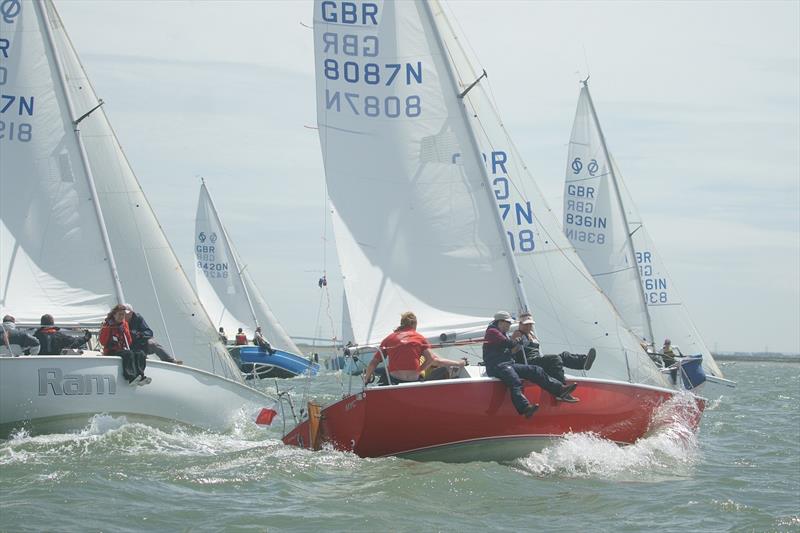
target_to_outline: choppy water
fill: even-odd
[[[584,435],[575,435],[546,450],[510,464],[484,463],[454,464],[416,462],[394,458],[366,459],[333,451],[310,452],[282,445],[280,426],[264,430],[246,421],[229,434],[215,434],[175,427],[158,429],[107,416],[95,416],[81,433],[37,436],[20,433],[0,442],[0,528],[4,531],[264,530],[453,531],[513,530],[664,531],[800,531],[800,364],[783,363],[736,363],[725,365],[726,377],[739,381],[739,387],[706,410],[699,435],[688,432],[679,424],[668,424],[651,437],[624,448]],[[327,374],[312,386],[330,401],[340,390],[338,376]],[[290,383],[300,392],[306,383],[297,378]]]

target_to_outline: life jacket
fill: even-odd
[[[238,333],[235,337],[235,344],[238,345],[245,345],[248,343],[246,335],[243,333]]]
[[[503,333],[497,326],[497,321],[493,321],[487,328],[482,349],[483,355],[483,359],[487,367],[492,367],[504,362],[515,362],[510,350],[512,343],[507,334]]]

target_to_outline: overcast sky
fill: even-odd
[[[568,141],[579,90],[578,80],[590,73],[593,98],[612,153],[688,309],[710,348],[725,351],[750,350],[800,351],[800,2],[472,2],[449,2],[448,6],[488,75],[502,118],[551,206],[560,213]],[[326,209],[322,163],[315,124],[313,53],[311,1],[201,2],[66,0],[56,3],[71,38],[138,177],[178,255],[192,278],[192,249],[199,176],[204,176],[230,235],[277,317],[292,335],[329,337],[340,332],[341,282]],[[331,307],[321,306],[317,280],[324,268],[328,270]]]

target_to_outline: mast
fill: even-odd
[[[634,244],[629,230],[629,226],[625,209],[622,200],[617,179],[611,159],[609,155],[604,135],[602,131],[588,87],[588,78],[581,82],[586,90],[590,110],[599,135],[603,153],[607,163],[619,209],[622,217],[627,242],[632,255],[633,265],[637,267],[637,272],[635,276],[639,290],[639,299],[645,316],[645,320],[650,343],[655,342],[649,310],[644,295],[644,289],[636,261]]]
[[[530,310],[519,270],[499,211],[492,190],[491,180],[485,165],[480,158],[481,151],[475,134],[469,120],[463,100],[459,104],[460,111],[466,124],[474,161],[478,166],[484,179],[485,188],[493,207],[494,217],[503,243],[508,264],[515,281],[514,285],[517,295],[519,311],[528,313]],[[428,16],[439,50],[445,63],[448,76],[457,96],[462,93],[458,89],[458,85],[453,66],[449,60],[439,29],[428,1],[422,0],[421,3],[424,7]]]
[[[245,282],[243,278],[243,269],[240,268],[237,259],[237,255],[227,235],[226,230],[219,217],[213,200],[204,182],[204,178],[201,178],[201,187],[204,189],[214,216],[223,234],[227,246],[231,253],[231,258],[243,289],[255,326],[255,327],[259,327],[260,325]]]
[[[89,113],[97,109],[99,105],[77,120],[73,117],[76,116],[73,103],[66,85],[66,79],[61,59],[56,49],[50,21],[47,15],[47,8],[43,0],[39,0],[36,4],[47,38],[47,42],[54,60],[59,79],[59,85],[66,102],[69,118],[72,123],[83,167],[86,177],[92,201],[98,221],[103,243],[108,259],[108,263],[118,302],[123,303],[125,299],[118,272],[101,207],[99,201],[92,170],[88,160],[88,156],[82,139],[78,122],[87,117]]]

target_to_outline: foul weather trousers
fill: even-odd
[[[129,382],[133,381],[138,376],[144,376],[144,372],[146,365],[146,356],[144,352],[139,350],[123,350],[113,354],[122,358],[122,369],[123,377]]]
[[[533,365],[525,365],[508,362],[504,362],[497,365],[487,366],[487,375],[498,378],[509,388],[513,405],[519,414],[523,414],[530,404],[524,395],[522,379],[530,381],[538,385],[546,391],[556,396],[560,394],[563,389],[562,383],[546,374],[541,367]]]

